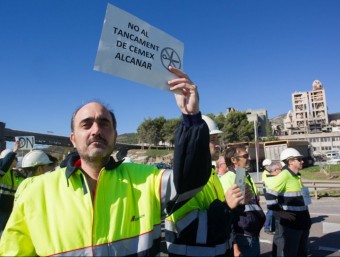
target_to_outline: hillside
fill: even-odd
[[[138,142],[137,133],[124,133],[126,134],[118,135],[117,140],[118,143],[127,144],[138,144]]]
[[[283,121],[287,114],[285,113],[270,119],[268,120],[271,122],[272,126],[276,125],[275,126],[279,125],[281,128],[282,130],[284,127],[284,123]]]

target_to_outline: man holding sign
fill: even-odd
[[[101,103],[93,102],[84,105],[75,111],[72,117],[70,138],[79,155],[71,158],[65,167],[48,174],[27,179],[16,198],[15,206],[0,242],[0,256],[49,256],[53,255],[72,256],[154,256],[160,253],[161,223],[162,217],[171,214],[203,188],[211,175],[211,159],[209,151],[209,130],[200,113],[197,86],[180,70],[169,66],[169,70],[178,78],[167,81],[170,91],[180,91],[182,94],[175,94],[176,102],[184,118],[176,132],[174,160],[174,170],[159,170],[153,166],[131,163],[115,162],[111,155],[114,149],[117,136],[115,115]]]
[[[239,207],[239,218],[233,222],[232,229],[234,256],[260,256],[260,248],[259,235],[265,220],[265,215],[259,203],[259,194],[254,181],[246,170],[249,166],[249,155],[244,145],[234,145],[226,149],[225,154],[225,160],[229,171],[224,175],[220,179],[223,188],[226,192],[234,183],[245,189],[245,195],[250,188],[251,192],[251,198],[249,201],[245,201],[244,205]]]

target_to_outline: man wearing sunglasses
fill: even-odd
[[[302,168],[303,163],[302,156],[295,148],[287,148],[281,152],[280,159],[285,165],[282,171],[277,175],[266,179],[266,184],[267,190],[265,195],[268,209],[275,211],[276,217],[276,230],[273,240],[275,243],[277,250],[273,249],[273,256],[307,256],[309,231],[311,226],[311,220],[308,208],[308,204],[310,204],[309,189],[303,186],[299,172]]]
[[[232,228],[232,240],[234,256],[260,256],[260,248],[259,235],[265,221],[265,215],[259,203],[259,195],[255,183],[247,171],[245,180],[246,184],[245,200],[244,204],[239,206],[238,209],[239,217],[233,221]],[[220,178],[221,183],[225,192],[235,183],[236,173],[237,168],[243,168],[247,170],[249,169],[249,155],[244,145],[234,145],[228,148],[227,148],[224,155],[226,163],[228,167],[228,172]]]

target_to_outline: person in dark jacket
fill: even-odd
[[[16,176],[16,174],[13,169],[17,163],[17,152],[19,148],[19,140],[14,143],[13,149],[5,149],[1,152],[0,157],[0,237],[3,231],[11,213],[13,207],[14,199],[14,195],[18,186],[23,179]]]
[[[259,203],[259,194],[255,184],[248,172],[246,172],[246,176],[244,179],[246,187],[250,189],[252,193],[251,199],[243,205],[239,205],[239,217],[235,219],[232,225],[232,234],[233,238],[232,240],[234,252],[234,256],[260,256],[260,248],[259,235],[265,221],[265,215]],[[220,178],[223,187],[226,192],[235,182],[236,174],[238,168],[243,168],[248,169],[249,165],[249,156],[244,145],[234,145],[226,149],[225,154],[225,158],[228,168],[228,172]]]

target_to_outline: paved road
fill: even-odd
[[[312,198],[312,203],[309,207],[310,212],[312,219],[312,226],[310,231],[309,242],[310,240],[309,249],[309,256],[315,257],[324,256],[340,256],[340,198],[323,198],[316,200]],[[261,244],[261,256],[271,256],[272,238],[273,236],[267,234],[262,231],[260,236]],[[263,198],[260,203],[264,210],[267,210]]]
[[[309,207],[313,223],[310,231],[309,242],[310,240],[309,249],[309,257],[332,256],[340,256],[340,198],[334,198],[312,199],[312,203]],[[271,256],[272,240],[273,236],[264,233],[262,229],[260,236],[261,248],[261,256]],[[261,205],[266,213],[266,207],[264,198],[262,196]],[[163,251],[161,256],[167,256],[165,249],[163,244]]]

